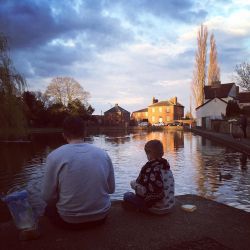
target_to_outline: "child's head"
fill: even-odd
[[[148,160],[159,159],[157,158],[162,158],[162,157],[164,153],[163,149],[163,145],[162,145],[161,141],[157,140],[151,140],[146,143],[144,148],[147,155]]]

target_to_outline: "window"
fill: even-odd
[[[167,121],[170,121],[170,117],[168,115],[167,117]]]
[[[159,107],[159,112],[162,112],[162,107]]]
[[[152,112],[155,112],[155,108],[152,108]]]
[[[145,112],[146,117],[148,117],[148,112]]]
[[[170,112],[170,108],[168,106],[166,109],[167,114],[168,113]]]
[[[153,115],[152,117],[152,122],[156,121],[155,120],[155,117]]]

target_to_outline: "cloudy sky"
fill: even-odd
[[[167,100],[175,95],[188,111],[191,92],[190,85],[193,73],[197,31],[201,23],[206,24],[210,33],[213,32],[216,40],[222,83],[231,82],[235,65],[250,58],[250,0],[244,0],[79,0],[0,0],[0,31],[9,37],[11,54],[16,69],[25,76],[30,90],[37,90],[44,91],[52,79],[57,76],[70,76],[77,80],[91,95],[89,102],[96,110],[94,114],[100,114],[108,109],[116,103],[131,112],[146,107],[151,102],[153,95],[160,100]]]

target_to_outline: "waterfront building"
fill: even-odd
[[[135,110],[132,114],[131,119],[136,121],[138,123],[147,120],[150,124],[161,123],[163,123],[162,122],[166,124],[177,120],[181,120],[184,116],[184,106],[177,101],[177,97],[174,97],[168,100],[164,101],[159,101],[153,97],[152,103],[146,108],[136,111]]]
[[[226,114],[226,109],[228,101],[232,100],[236,101],[241,109],[249,110],[250,106],[250,92],[239,92],[239,87],[234,84],[236,83],[229,83],[221,84],[219,81],[211,86],[204,86],[204,103],[196,108],[196,118],[197,126],[199,126],[207,129],[211,129],[211,120],[223,120]]]
[[[237,101],[237,99],[239,91],[239,87],[236,86],[235,83],[229,83],[221,84],[220,81],[219,81],[214,84],[210,86],[204,86],[204,103],[198,107],[196,109],[196,118],[197,126],[198,126],[209,129],[211,128],[211,120],[218,119],[223,119],[226,113],[226,110],[227,104],[229,100],[233,100]]]
[[[117,104],[115,104],[115,106],[108,110],[104,112],[104,123],[105,125],[118,126],[126,126],[129,124],[130,120],[130,112],[124,109]]]

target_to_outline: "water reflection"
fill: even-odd
[[[228,204],[245,210],[250,212],[250,178],[248,169],[250,162],[247,155],[240,153],[217,144],[199,136],[181,131],[156,131],[148,133],[143,132],[134,134],[130,134],[113,132],[108,134],[96,135],[89,135],[85,138],[87,142],[102,148],[108,152],[111,157],[114,164],[116,181],[117,187],[112,199],[121,199],[123,193],[130,190],[129,184],[130,180],[136,178],[141,167],[145,164],[146,158],[144,151],[144,145],[148,140],[157,139],[162,141],[164,148],[165,156],[169,161],[175,177],[176,185],[176,194],[196,194]],[[38,207],[41,202],[40,192],[44,173],[45,159],[48,153],[55,148],[65,143],[61,135],[38,135],[34,137],[31,143],[13,144],[0,144],[0,155],[1,159],[0,174],[0,192],[6,192],[9,188],[20,186],[28,189],[32,197],[33,204]],[[231,173],[232,179],[219,179],[219,172],[223,174]]]

